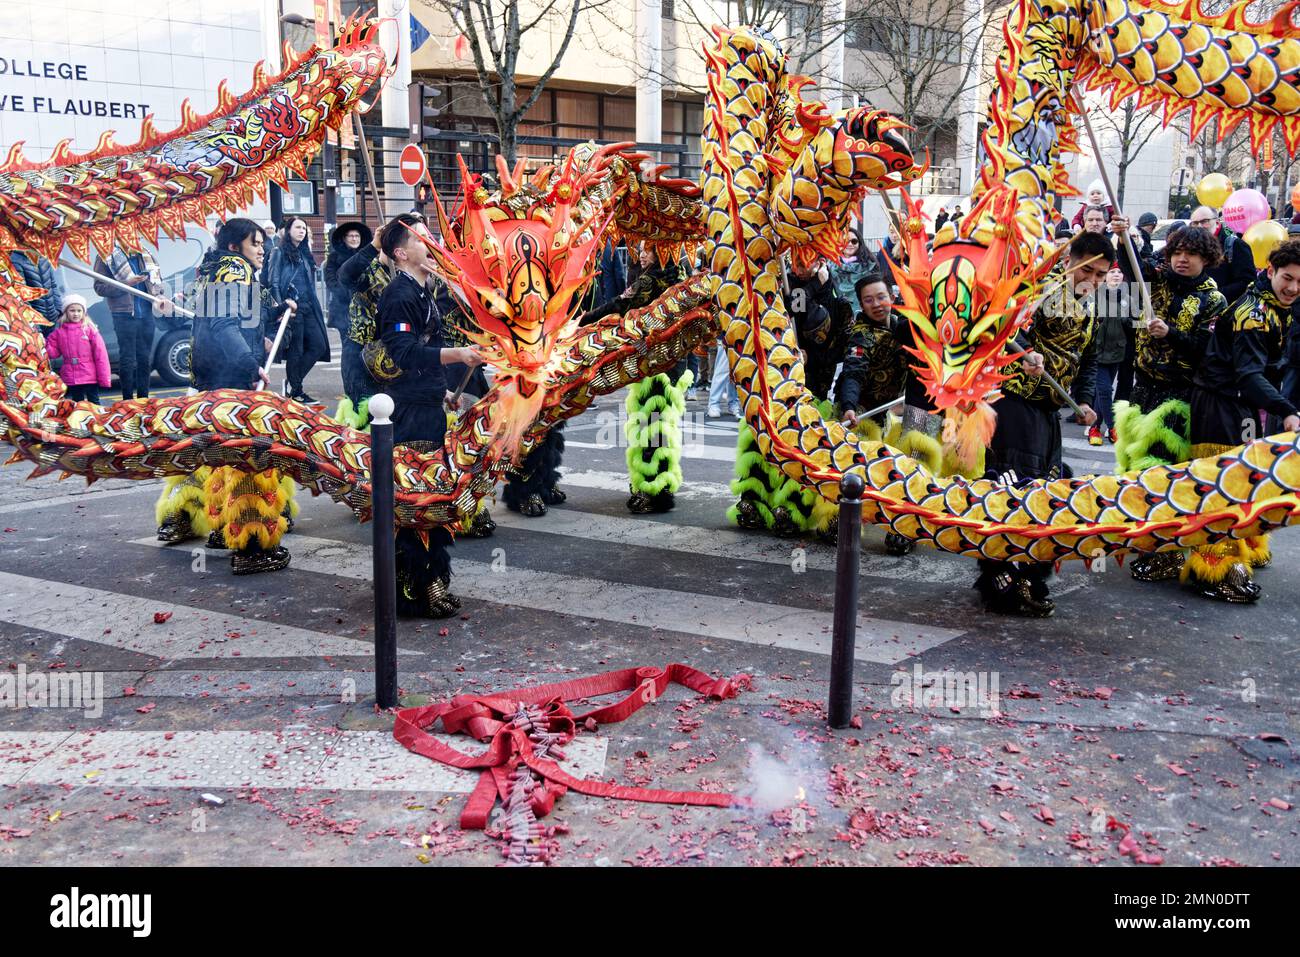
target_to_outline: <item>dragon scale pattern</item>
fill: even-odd
[[[851,206],[865,190],[901,187],[922,173],[897,131],[898,120],[866,107],[832,114],[802,93],[809,80],[787,74],[778,48],[746,31],[719,31],[711,49],[703,180],[699,190],[643,172],[632,154],[580,171],[587,209],[574,226],[650,241],[664,257],[703,241],[708,267],[648,307],[580,329],[566,321],[552,328],[540,409],[520,445],[525,453],[555,423],[584,410],[593,398],[668,367],[722,324],[732,370],[761,451],[788,475],[834,501],[844,472],[861,473],[867,485],[865,518],[949,552],[999,559],[1045,561],[1170,548],[1251,535],[1295,521],[1300,496],[1300,462],[1294,435],[1264,439],[1214,458],[1127,475],[1033,483],[1017,490],[983,481],[938,478],[885,444],[862,441],[821,416],[805,390],[799,350],[779,293],[779,255],[788,248],[802,261],[838,251]],[[983,146],[985,159],[971,212],[925,251],[915,209],[903,228],[914,255],[899,277],[930,394],[941,409],[969,408],[974,387],[1016,358],[1006,346],[1050,265],[1044,212],[1055,196],[1072,193],[1059,164],[1060,151],[1078,148],[1070,116],[1078,80],[1165,105],[1167,118],[1189,104],[1196,124],[1220,117],[1220,133],[1247,118],[1259,138],[1279,124],[1294,147],[1300,107],[1296,91],[1297,35],[1287,11],[1265,25],[1248,22],[1242,5],[1210,18],[1193,5],[1147,0],[1017,0],[1009,12]],[[0,251],[27,246],[56,258],[65,243],[80,255],[182,229],[184,220],[232,211],[306,157],[385,70],[371,24],[355,24],[332,50],[310,50],[274,79],[258,72],[254,89],[239,100],[222,91],[216,111],[162,137],[147,124],[141,143],[121,148],[106,139],[87,157],[60,148],[47,164],[29,164],[16,148],[0,171]],[[186,473],[203,464],[282,469],[302,485],[342,501],[364,518],[369,508],[368,438],[281,397],[227,390],[182,399],[125,401],[103,408],[68,401],[49,365],[26,289],[0,254],[0,429],[37,472],[135,478]],[[508,465],[494,447],[499,387],[462,415],[440,451],[402,450],[397,465],[399,522],[422,527],[463,524]],[[513,189],[475,199],[497,219],[519,217]],[[573,205],[559,173],[532,184],[549,202]]]

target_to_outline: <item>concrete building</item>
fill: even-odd
[[[979,63],[983,60],[983,24],[1000,21],[981,0],[850,0],[794,1],[757,8],[767,12],[763,25],[782,42],[793,68],[816,78],[819,95],[835,108],[866,100],[876,107],[922,119],[933,170],[920,186],[920,194],[954,197],[968,193],[973,173],[977,124],[983,113]],[[661,158],[689,178],[698,174],[706,81],[700,49],[707,36],[702,24],[738,22],[739,6],[727,0],[607,0],[583,12],[563,58],[519,129],[522,136],[568,139],[626,140],[670,145]],[[427,102],[439,110],[440,138],[428,144],[432,166],[440,173],[439,188],[453,188],[455,156],[482,167],[495,149],[496,125],[478,84],[469,44],[434,0],[409,0],[419,35],[428,34],[412,53],[412,79],[439,93]],[[522,100],[553,61],[565,34],[568,5],[564,3],[523,42],[515,75]],[[896,65],[932,62],[910,89],[896,80]],[[884,236],[884,209],[874,202],[866,213],[868,236]],[[524,143],[518,154],[544,160],[560,148],[557,143]]]

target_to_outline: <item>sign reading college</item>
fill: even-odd
[[[15,93],[0,86],[0,113],[30,113],[50,115],[90,116],[141,120],[149,113],[149,104],[145,103],[82,97],[53,92],[38,94]],[[18,78],[56,81],[55,85],[66,88],[69,83],[89,82],[93,79],[86,64],[58,61],[38,61],[15,57],[0,57],[0,85],[7,78]]]

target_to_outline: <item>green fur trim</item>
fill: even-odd
[[[681,457],[681,417],[685,409],[685,390],[690,381],[689,373],[675,386],[667,375],[662,373],[633,384],[629,389],[625,404],[628,417],[624,430],[628,443],[626,458],[629,471],[629,482],[632,492],[653,496],[666,492],[676,492],[682,484]]]
[[[770,530],[774,527],[774,518],[770,510],[760,500],[753,500],[756,509],[765,526]],[[738,506],[734,504],[728,508],[726,513],[728,520],[734,525],[738,525]]]
[[[370,418],[368,412],[369,397],[364,398],[355,407],[349,398],[345,397],[340,401],[333,418],[339,423],[358,431],[369,432]]]
[[[1114,407],[1115,426],[1117,435],[1116,460],[1117,472],[1121,474],[1157,465],[1168,465],[1187,461],[1191,453],[1190,434],[1190,407],[1188,403],[1177,399],[1169,399],[1147,414],[1130,402],[1117,402]],[[1154,449],[1161,445],[1171,457],[1154,454]]]
[[[772,514],[778,507],[787,509],[795,526],[802,531],[810,531],[826,527],[830,519],[836,512],[836,506],[823,500],[815,491],[805,488],[768,462],[757,449],[757,437],[750,426],[742,421],[738,433],[735,475],[730,487],[734,495],[753,501],[768,528],[773,526]],[[735,506],[726,514],[735,523]]]

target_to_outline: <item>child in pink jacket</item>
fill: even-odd
[[[67,399],[100,403],[99,388],[109,388],[111,381],[110,365],[106,348],[98,329],[88,317],[85,298],[74,293],[64,297],[64,309],[60,326],[45,340],[50,359],[64,359],[59,375],[67,385]]]

